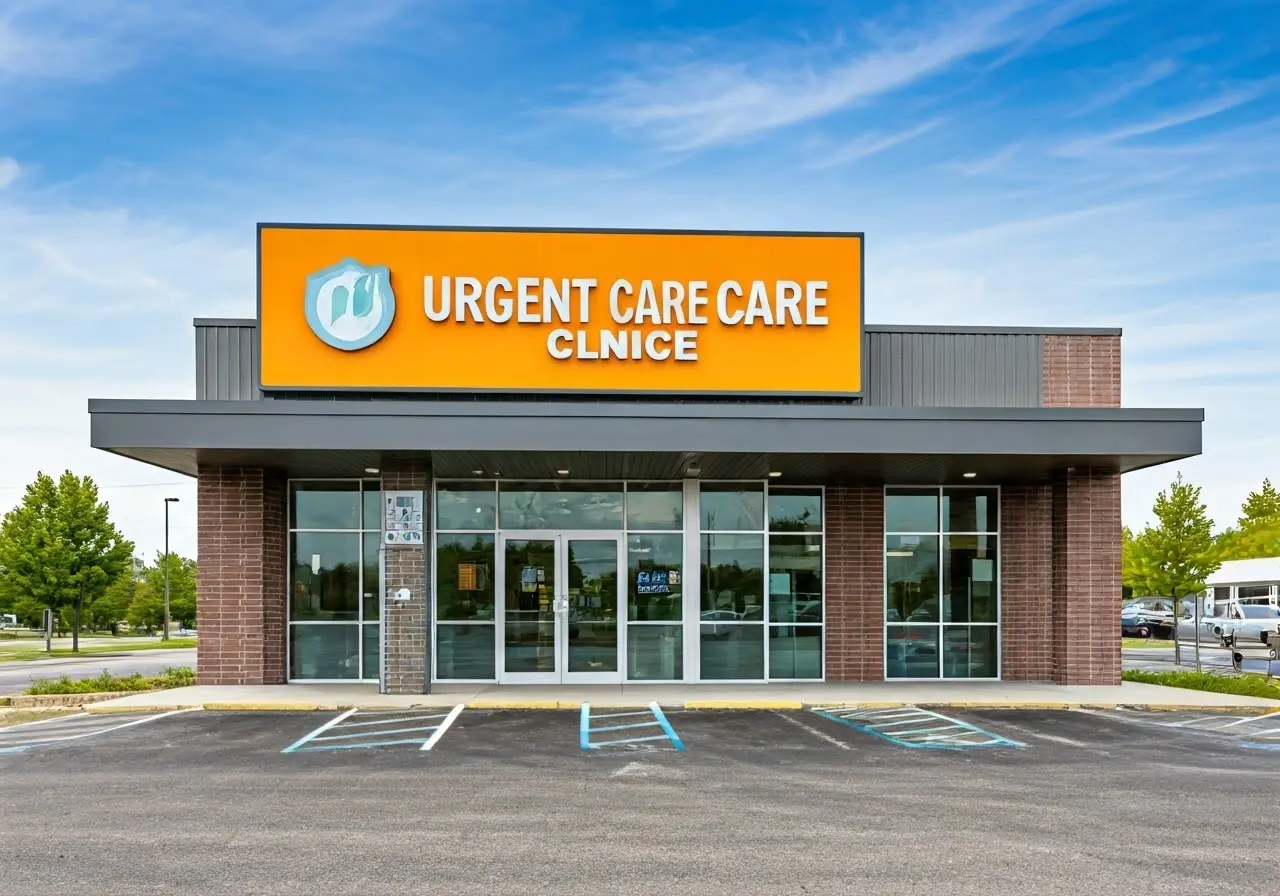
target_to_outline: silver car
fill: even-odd
[[[1232,603],[1222,607],[1220,614],[1201,617],[1198,632],[1193,618],[1182,618],[1178,620],[1177,633],[1179,641],[1199,640],[1200,643],[1218,646],[1227,646],[1234,642],[1239,644],[1280,642],[1280,608],[1263,605],[1244,605]]]

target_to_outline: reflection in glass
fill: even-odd
[[[723,484],[703,483],[699,495],[701,529],[716,531],[743,531],[762,530],[764,526],[764,494],[762,486],[748,486],[736,484]]]
[[[361,534],[352,533],[296,533],[290,536],[290,554],[292,570],[292,594],[290,619],[295,620],[359,620],[359,581],[361,558]]]
[[[499,494],[500,527],[506,529],[589,530],[617,530],[623,528],[623,490],[621,484],[565,483],[510,484],[502,483]]]
[[[777,622],[821,623],[823,619],[822,596],[822,537],[818,535],[769,535],[769,596],[770,620]]]
[[[376,623],[363,625],[363,655],[362,662],[363,668],[362,677],[367,680],[377,680],[380,676],[380,625]]]
[[[437,530],[493,530],[496,525],[497,494],[494,481],[467,483],[453,483],[438,486],[436,496]]]
[[[774,532],[808,532],[821,531],[823,527],[822,498],[821,489],[789,489],[781,490],[771,489],[768,496],[769,516],[769,531]]]
[[[717,613],[716,619],[722,621],[762,620],[764,590],[763,571],[764,535],[718,535],[706,534],[701,537],[702,608],[705,620],[707,611]]]
[[[945,622],[997,622],[997,598],[998,564],[997,535],[949,535],[943,537],[943,605]]]
[[[889,626],[886,630],[886,678],[937,678],[939,674],[938,643],[939,626]]]
[[[381,577],[380,572],[381,533],[369,532],[362,536],[363,551],[362,556],[362,580],[361,585],[363,622],[380,620],[382,601]]]
[[[338,680],[355,680],[361,677],[359,654],[361,633],[359,625],[302,625],[289,625],[290,649],[290,678],[301,680],[333,679]]]
[[[885,532],[930,533],[939,531],[939,493],[937,489],[893,489],[887,491],[885,497]]]
[[[436,625],[437,677],[441,679],[466,679],[495,680],[495,626],[491,624],[449,624]]]
[[[633,624],[628,626],[627,637],[627,650],[628,654],[627,675],[630,680],[645,681],[680,680],[684,678],[682,629],[681,625],[653,625]]]
[[[683,538],[681,534],[665,535],[633,535],[628,538],[628,619],[632,621],[679,621],[682,617],[682,602],[683,580],[682,576]]]
[[[363,528],[367,530],[381,530],[383,522],[381,498],[380,481],[375,479],[363,481]]]
[[[509,673],[557,672],[556,657],[554,603],[555,591],[555,544],[554,540],[534,539],[530,540],[508,540],[505,544],[505,622],[504,626],[505,670]]]
[[[494,536],[490,534],[438,534],[436,541],[436,575],[437,579],[436,606],[436,619],[445,621],[492,620],[494,616]]]
[[[338,529],[357,530],[361,527],[360,484],[355,480],[345,481],[296,481],[291,484],[291,502],[290,527],[297,529]]]
[[[820,679],[822,675],[822,636],[823,630],[821,626],[771,626],[769,646],[769,677],[775,679]]]
[[[618,668],[618,545],[616,540],[568,539],[566,543],[568,554],[567,672],[616,672]]]
[[[997,649],[998,627],[993,625],[955,626],[943,626],[943,676],[950,678],[996,678],[998,674],[998,654]]]
[[[935,536],[907,535],[891,535],[886,537],[886,613],[888,621],[935,622],[939,621],[939,538]]]
[[[627,484],[626,495],[626,525],[629,530],[681,530],[683,520],[683,489],[678,485],[643,483]]]
[[[948,488],[943,491],[943,518],[948,532],[996,532],[998,528],[998,490],[993,488]]]
[[[758,624],[709,625],[705,624],[701,626],[701,678],[705,680],[756,680],[764,678],[764,635],[766,626]]]

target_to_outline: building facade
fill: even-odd
[[[199,680],[210,685],[359,680],[393,693],[425,693],[435,681],[519,683],[971,679],[1117,684],[1120,672],[1120,478],[1123,473],[1200,453],[1202,410],[1122,408],[1119,330],[877,326],[862,323],[861,236],[262,227],[258,318],[195,321],[195,400],[91,400],[92,445],[198,479]],[[609,265],[654,270],[650,319],[642,327],[646,277],[614,277]],[[540,280],[494,275],[505,257]],[[615,330],[573,331],[607,310]],[[555,259],[602,259],[582,277]],[[701,281],[680,265],[695,255],[712,274]],[[709,280],[704,318],[695,299]]]

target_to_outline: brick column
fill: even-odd
[[[198,470],[197,500],[198,520],[198,616],[197,679],[200,684],[272,684],[286,681],[285,644],[287,537],[285,479],[279,472],[258,467],[201,466]]]
[[[1120,476],[1082,467],[1061,474],[1052,485],[1053,652],[1055,682],[1063,684],[1113,685],[1120,682],[1121,648],[1118,608],[1121,589]]]
[[[385,671],[383,692],[391,694],[429,694],[430,676],[430,629],[427,546],[389,546],[384,543],[385,573],[383,600],[384,624],[383,665]],[[384,461],[381,486],[386,490],[421,490],[424,494],[424,515],[430,515],[429,469],[418,461]],[[408,588],[412,595],[409,601],[388,600],[389,595],[401,588]]]
[[[1054,678],[1053,563],[1052,491],[1051,486],[1005,486],[1001,493],[1001,606],[1002,678],[1006,680],[1048,681]]]
[[[825,512],[826,646],[825,668],[827,681],[878,681],[883,679],[884,598],[883,535],[884,493],[881,486],[834,485],[827,487]]]

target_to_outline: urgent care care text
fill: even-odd
[[[618,278],[608,288],[608,309],[614,328],[587,329],[602,291],[596,278],[509,278],[439,277],[439,290],[432,275],[424,277],[424,311],[432,322],[547,324],[566,324],[574,328],[557,327],[547,335],[548,355],[559,360],[596,359],[697,361],[698,330],[685,328],[709,325],[712,313],[723,326],[826,327],[826,280],[722,281],[713,286],[706,280],[642,280],[637,284]]]

